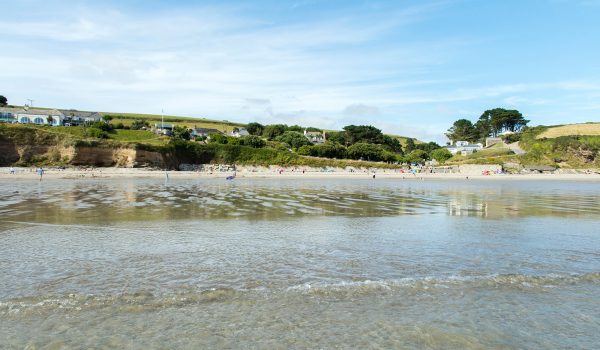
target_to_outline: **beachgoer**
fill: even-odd
[[[15,171],[14,167],[10,167],[9,171],[10,169],[10,174],[14,175],[15,173]]]
[[[376,177],[376,175],[374,173],[372,177],[374,180]]]

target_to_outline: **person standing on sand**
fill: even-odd
[[[42,178],[44,171],[42,167],[39,167],[36,171],[39,176],[39,181],[42,181]]]
[[[13,175],[15,174],[15,168],[11,166],[9,169],[10,174]]]

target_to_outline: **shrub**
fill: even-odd
[[[453,157],[452,153],[447,149],[445,148],[434,149],[430,154],[431,158],[441,163],[443,163],[447,160]]]
[[[295,149],[305,145],[310,145],[310,141],[301,133],[296,131],[285,131],[281,136],[276,137],[276,141],[282,142],[287,144],[291,147]]]
[[[86,129],[86,136],[90,137],[103,139],[108,138],[108,134],[104,131],[98,128],[93,127]]]
[[[247,146],[254,148],[261,148],[265,147],[266,143],[263,139],[258,136],[253,135],[249,135],[241,138],[240,139],[242,145]]]
[[[363,160],[374,161],[380,161],[384,159],[384,152],[383,148],[379,145],[366,143],[356,143],[347,148],[347,157],[351,159]]]

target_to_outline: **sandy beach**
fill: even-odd
[[[368,171],[345,171],[341,169],[333,171],[319,171],[314,169],[290,168],[275,168],[237,167],[236,171],[226,169],[207,171],[181,171],[133,168],[96,168],[78,169],[74,168],[58,169],[52,168],[44,169],[42,180],[61,179],[140,178],[190,179],[197,178],[226,178],[235,174],[236,178],[328,178],[337,179],[341,178],[390,179],[424,180],[429,179],[486,180],[562,180],[585,181],[600,181],[600,174],[592,172],[588,173],[518,174],[499,174],[493,173],[489,175],[452,173],[417,173],[403,172],[393,169],[372,169]],[[14,168],[15,172],[11,174],[10,168],[0,168],[0,179],[4,182],[8,180],[40,180],[35,168]]]

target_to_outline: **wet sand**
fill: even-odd
[[[357,179],[361,178],[370,179],[375,175],[375,179],[385,178],[392,179],[416,179],[420,180],[433,179],[451,179],[470,180],[474,179],[491,180],[497,179],[506,180],[553,180],[600,181],[600,174],[595,173],[561,174],[493,174],[488,175],[476,174],[446,173],[416,173],[402,172],[392,169],[378,169],[366,171],[331,171],[327,172],[323,171],[307,170],[303,172],[301,167],[293,169],[285,168],[281,173],[279,168],[264,168],[239,167],[235,174],[237,178],[306,178]],[[205,178],[225,178],[234,175],[234,171],[170,171],[133,168],[54,169],[44,169],[42,180],[47,179],[118,178],[157,178],[182,179]],[[10,174],[9,168],[0,168],[0,180],[21,179],[40,179],[34,168],[16,168],[15,174]]]

